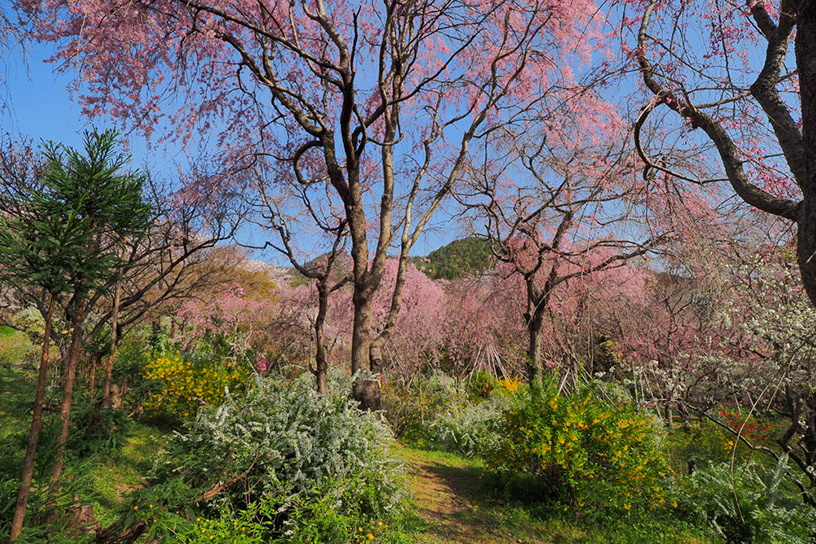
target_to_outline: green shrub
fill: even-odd
[[[16,365],[27,361],[36,359],[40,352],[25,333],[13,329],[5,326],[0,326],[0,364],[9,364]]]
[[[465,400],[456,387],[453,379],[442,373],[435,372],[426,378],[422,377],[408,382],[394,381],[385,383],[382,388],[382,399],[383,409],[394,432],[400,439],[417,446],[428,445],[427,426],[440,414],[454,405],[463,404]]]
[[[118,451],[124,446],[132,429],[133,421],[127,417],[127,413],[120,410],[107,409],[84,406],[78,406],[71,412],[71,420],[76,429],[68,437],[68,449],[72,457],[80,459],[96,455],[109,455]]]
[[[468,384],[468,395],[472,398],[488,398],[496,387],[497,385],[497,381],[491,374],[484,370],[480,369],[475,369],[471,375]]]
[[[485,400],[472,402],[463,405],[459,404],[453,404],[445,411],[427,425],[425,435],[429,444],[449,452],[457,453],[466,457],[473,457],[494,450],[497,437],[493,430],[503,413],[511,406],[524,401],[523,394],[505,391],[501,393],[497,393]]]
[[[214,516],[187,519],[177,515],[169,515],[151,508],[141,516],[151,524],[151,532],[153,536],[165,533],[172,536],[172,541],[187,544],[201,544],[213,542],[237,544],[343,544],[368,542],[375,539],[380,542],[388,531],[388,523],[363,513],[358,504],[351,504],[347,507],[339,507],[340,502],[334,497],[300,497],[290,505],[284,522],[278,523],[280,516],[279,508],[273,500],[261,499],[238,510],[222,503]]]
[[[709,420],[700,420],[686,423],[676,428],[668,435],[667,444],[670,463],[674,472],[681,474],[687,474],[696,469],[705,467],[712,463],[722,463],[729,462],[734,452],[735,436]],[[735,461],[740,464],[746,462],[753,456],[753,452],[743,444],[737,441]]]
[[[784,543],[789,544],[812,544],[816,531],[816,509],[805,505],[792,487],[786,458],[782,457],[775,467],[769,469],[751,461],[733,468],[727,463],[717,463],[696,471],[676,483],[678,495],[678,513],[697,525],[711,525],[729,542],[764,544]]]
[[[668,502],[659,488],[667,470],[657,430],[653,421],[639,414],[630,406],[608,406],[596,395],[592,387],[586,386],[568,396],[557,396],[557,383],[547,383],[542,388],[532,387],[526,403],[511,406],[503,412],[492,431],[497,437],[494,448],[486,457],[489,467],[506,474],[522,473],[534,476],[552,495],[581,506],[590,504],[626,510],[636,507],[650,508]]]

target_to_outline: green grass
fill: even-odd
[[[36,348],[31,342],[27,334],[6,326],[0,326],[0,364],[10,364],[17,365],[24,362]]]
[[[395,452],[408,466],[410,486],[414,495],[415,514],[419,519],[399,530],[411,543],[486,543],[498,542],[535,543],[565,543],[672,544],[678,543],[701,544],[720,542],[714,535],[696,529],[677,519],[666,509],[624,515],[573,508],[530,492],[530,487],[515,487],[486,471],[481,461],[463,458],[449,453],[408,448],[395,448]]]
[[[30,425],[30,411],[34,396],[35,387],[33,376],[29,373],[13,369],[8,365],[0,364],[0,441],[14,434],[24,433]]]
[[[145,475],[149,473],[155,460],[170,438],[167,432],[136,422],[122,449],[109,457],[100,459],[93,474],[93,488],[95,492],[95,515],[104,524],[116,521],[121,506],[127,503],[131,494],[146,484]]]

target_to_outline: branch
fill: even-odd
[[[657,4],[657,0],[653,0],[645,10],[638,34],[638,42],[637,55],[640,71],[646,86],[655,96],[658,102],[666,105],[691,123],[692,127],[701,127],[717,148],[727,175],[734,191],[748,204],[760,210],[777,216],[796,221],[798,217],[799,203],[788,199],[778,198],[756,186],[748,180],[743,167],[743,160],[730,136],[714,118],[700,111],[686,98],[681,98],[671,91],[667,90],[657,79],[654,67],[646,56],[647,31],[652,14]]]
[[[197,498],[187,500],[187,502],[191,502],[197,504],[211,499],[218,495],[219,493],[240,481],[245,479],[254,467],[258,459],[258,455],[257,452],[255,458],[251,464],[243,473],[235,475],[223,483],[214,485],[207,491]]]

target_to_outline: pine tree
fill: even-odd
[[[117,249],[123,236],[138,237],[146,231],[151,221],[151,207],[144,202],[143,193],[144,177],[141,173],[124,171],[128,158],[115,152],[117,133],[109,130],[100,133],[93,131],[84,133],[84,153],[52,143],[46,143],[45,156],[46,164],[39,188],[23,191],[16,207],[22,211],[18,216],[0,220],[0,281],[43,289],[48,297],[45,334],[32,422],[10,540],[14,541],[21,531],[30,490],[37,442],[42,422],[42,409],[47,368],[50,331],[56,297],[60,295],[68,297],[68,312],[73,330],[69,349],[63,364],[62,400],[60,412],[61,430],[57,439],[57,456],[51,476],[52,490],[57,487],[62,472],[76,370],[79,355],[88,294],[93,289],[104,288],[122,265]]]

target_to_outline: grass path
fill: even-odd
[[[529,544],[630,544],[706,544],[718,542],[688,526],[652,517],[647,519],[594,516],[592,522],[586,513],[556,511],[541,503],[534,504],[520,500],[510,492],[502,490],[484,469],[480,461],[472,460],[445,453],[400,447],[393,452],[406,463],[409,487],[414,497],[415,511],[422,523],[412,531],[412,542],[419,544],[494,544],[502,543]]]
[[[482,479],[484,472],[479,462],[460,458],[449,454],[400,447],[397,455],[406,461],[409,487],[414,497],[417,515],[426,523],[424,534],[418,534],[417,542],[448,544],[460,543],[487,544],[511,542],[529,544],[560,542],[571,542],[579,534],[564,535],[555,527],[543,528],[541,520],[531,518],[525,509],[515,508],[488,491]]]

